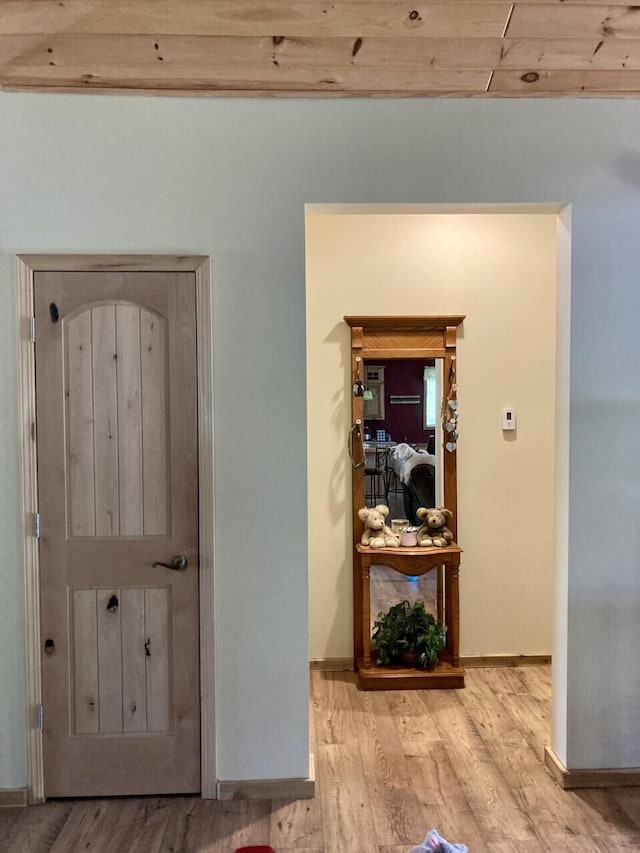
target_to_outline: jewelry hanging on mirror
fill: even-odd
[[[455,452],[457,449],[457,441],[459,436],[458,427],[458,408],[455,357],[453,354],[451,361],[449,372],[449,390],[447,396],[443,400],[441,414],[442,427],[446,437],[445,448],[448,452]]]
[[[360,375],[361,365],[361,357],[357,355],[356,360],[356,372],[355,379],[354,383],[352,387],[352,392],[354,397],[360,397],[364,396],[365,392],[365,387]]]

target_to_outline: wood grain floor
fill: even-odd
[[[313,801],[252,801],[216,802],[184,797],[51,801],[40,807],[0,810],[0,853],[229,853],[246,844],[271,844],[278,853],[404,853],[434,826],[449,840],[465,842],[472,853],[638,853],[640,849],[640,787],[562,792],[543,766],[543,745],[548,742],[550,675],[549,667],[473,669],[467,675],[467,689],[458,691],[358,692],[352,673],[312,673],[312,747],[316,755],[317,795]]]

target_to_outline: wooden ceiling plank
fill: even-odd
[[[182,34],[256,36],[344,36],[359,37],[395,35],[425,37],[482,37],[501,36],[511,8],[511,3],[497,2],[412,0],[409,5],[399,4],[393,0],[286,0],[132,0],[31,0],[1,0],[0,5],[0,32],[11,34],[65,33]]]
[[[100,65],[150,66],[158,64],[218,68],[245,68],[248,73],[269,64],[291,71],[297,68],[342,68],[359,67],[412,70],[467,69],[484,70],[488,68],[540,70],[581,69],[623,70],[640,68],[640,40],[622,39],[503,39],[423,39],[377,38],[360,40],[354,57],[354,40],[349,38],[283,39],[236,37],[75,35],[33,36],[0,36],[0,66],[85,66]]]
[[[534,96],[556,96],[560,94],[593,95],[634,94],[640,92],[640,71],[630,70],[619,71],[613,70],[554,70],[535,72],[523,70],[497,70],[493,76],[490,88],[492,94],[504,93]]]
[[[243,67],[249,70],[266,64],[290,68],[319,67],[343,68],[360,67],[413,70],[466,69],[484,70],[499,64],[502,43],[500,39],[404,39],[396,37],[359,39],[357,45],[352,38],[319,38],[303,39],[248,37],[83,35],[46,35],[0,36],[0,65],[28,66],[108,65],[147,66],[160,63],[212,68]]]
[[[607,3],[590,0],[515,0],[515,6],[496,0],[421,0],[402,7],[394,0],[199,0],[0,0],[0,86],[51,90],[185,92],[189,90],[203,94],[332,95],[484,96],[497,97],[549,97],[567,95],[640,95],[640,7],[613,0]],[[507,38],[499,38],[508,20]]]
[[[64,83],[40,84],[23,83],[11,81],[3,83],[0,79],[0,92],[55,94],[128,95],[134,94],[138,97],[200,97],[214,99],[238,98],[247,99],[262,99],[266,98],[289,99],[329,100],[359,98],[384,99],[461,99],[486,97],[486,87],[482,90],[457,91],[437,90],[405,92],[401,90],[381,91],[317,90],[271,88],[263,90],[253,88],[243,89],[216,89],[207,84],[199,88],[187,85],[143,87],[131,86],[121,84],[93,86],[90,90],[85,86]],[[523,97],[512,93],[499,93],[490,97],[498,98]]]
[[[549,70],[569,70],[590,69],[611,70],[640,69],[640,40],[607,38],[595,39],[505,39],[501,49],[501,57],[498,64],[499,69],[526,69],[530,71]]]
[[[565,3],[561,5],[522,3],[517,2],[514,8],[507,35],[511,38],[600,38],[608,37],[623,38],[640,38],[640,6],[626,6],[574,4]]]
[[[594,6],[622,6],[627,7],[632,4],[627,0],[609,0],[605,3],[601,0],[513,0],[519,5],[551,5],[574,6],[583,6],[587,5]],[[476,2],[484,2],[484,0],[476,0]]]
[[[380,94],[389,93],[431,93],[481,92],[485,90],[491,71],[425,71],[419,74],[413,72],[391,71],[377,75],[369,69],[348,69],[335,74],[324,69],[296,69],[288,75],[285,69],[269,66],[256,71],[254,76],[248,76],[246,69],[226,70],[175,66],[147,69],[140,67],[110,67],[93,66],[90,71],[83,67],[32,66],[17,68],[5,67],[0,76],[0,85],[7,87],[24,87],[73,86],[87,89],[110,87],[114,88],[167,89],[219,90],[306,91],[328,92],[339,91]]]

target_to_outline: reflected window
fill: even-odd
[[[437,413],[436,369],[434,365],[424,367],[423,382],[424,380],[424,399],[425,403],[424,412],[424,428],[435,428]]]

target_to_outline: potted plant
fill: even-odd
[[[427,613],[422,602],[411,604],[406,600],[392,606],[385,614],[381,613],[375,623],[372,638],[372,647],[377,651],[377,664],[386,665],[396,663],[410,663],[424,669],[436,663],[445,643],[446,629],[431,613]]]

